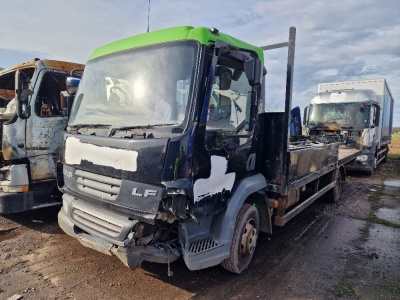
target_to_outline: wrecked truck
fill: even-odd
[[[66,107],[68,94],[63,93],[66,89],[66,78],[70,76],[72,70],[83,70],[84,65],[80,64],[60,61],[35,59],[0,71],[0,136],[1,142],[0,165],[0,214],[14,213],[54,205],[59,205],[61,200],[56,183],[56,167],[62,143],[62,137],[61,133],[67,124]]]
[[[309,107],[305,111],[305,122],[310,135],[327,135],[350,136],[358,137],[360,140],[360,146],[363,152],[357,158],[345,167],[349,170],[363,171],[371,175],[374,173],[379,163],[387,160],[392,131],[394,101],[387,82],[385,79],[371,79],[369,80],[363,80],[340,82],[322,83],[318,84],[318,94],[313,97]]]
[[[156,31],[128,38],[100,47],[92,53],[74,100],[68,124],[64,133],[62,158],[64,179],[62,207],[58,215],[58,222],[63,231],[80,241],[83,245],[109,255],[116,255],[129,268],[138,268],[143,260],[168,264],[182,256],[189,270],[196,270],[221,264],[226,270],[241,274],[248,266],[254,253],[259,232],[272,233],[273,225],[283,226],[310,204],[323,195],[335,202],[340,194],[340,185],[345,175],[344,164],[359,154],[358,148],[353,149],[351,141],[344,139],[331,140],[327,137],[290,136],[292,82],[294,62],[295,28],[290,28],[289,41],[264,47],[257,47],[220,32],[214,28],[196,28],[185,26]],[[265,113],[265,82],[264,51],[287,47],[288,53],[285,104],[285,112]],[[338,150],[347,146],[347,152]]]

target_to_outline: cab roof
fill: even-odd
[[[50,69],[69,72],[75,69],[80,69],[80,70],[84,69],[85,65],[77,63],[67,62],[63,61],[51,60],[44,59],[42,60],[37,59],[30,61],[19,64],[9,68],[6,68],[0,71],[0,75],[3,74],[8,73],[8,72],[29,67],[35,67],[35,68],[39,66],[39,64],[43,64],[43,67]]]
[[[264,60],[263,50],[259,47],[250,44],[220,32],[216,33],[213,33],[210,28],[202,27],[195,28],[190,26],[181,26],[150,32],[130,37],[107,44],[94,50],[89,59],[90,60],[117,52],[160,43],[185,40],[194,40],[204,45],[209,45],[214,44],[217,40],[221,40],[239,48],[251,50],[257,53],[259,59]]]

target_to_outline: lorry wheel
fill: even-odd
[[[326,199],[330,202],[335,203],[339,200],[340,196],[341,183],[340,172],[338,169],[335,173],[335,186],[326,193]]]
[[[259,228],[259,217],[257,208],[249,204],[245,203],[239,211],[230,250],[230,256],[220,263],[222,267],[231,272],[239,274],[247,268],[252,258],[256,246]]]
[[[374,174],[378,164],[377,162],[378,162],[377,156],[375,154],[373,164],[369,170],[367,172],[368,175],[372,175]]]

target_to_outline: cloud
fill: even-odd
[[[293,87],[293,105],[306,106],[316,91],[318,83],[324,82],[382,78],[386,78],[396,102],[394,124],[400,127],[400,87],[398,83],[400,76],[400,7],[397,0],[338,0],[334,1],[260,0],[253,1],[233,0],[216,1],[152,0],[150,12],[150,30],[183,25],[215,27],[221,31],[256,45],[265,45],[287,40],[289,26],[297,26],[296,54]],[[66,3],[52,0],[38,0],[29,2],[20,0],[2,2],[2,15],[0,19],[0,35],[3,40],[0,51],[0,66],[5,67],[17,63],[16,59],[20,58],[24,61],[37,56],[45,58],[60,59],[84,63],[95,48],[108,42],[145,32],[147,28],[147,18],[148,0],[122,0],[118,1],[94,0],[71,0]],[[285,49],[266,52],[267,82],[267,101],[273,100],[279,104],[284,100],[286,56]]]

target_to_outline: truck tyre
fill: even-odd
[[[338,170],[336,170],[335,175],[335,186],[326,193],[326,198],[329,202],[336,203],[337,203],[340,197],[341,182],[340,171]]]
[[[374,174],[377,167],[378,163],[377,153],[375,152],[373,164],[369,170],[367,172],[368,175],[372,175]]]
[[[220,263],[222,267],[231,272],[239,274],[247,268],[252,258],[256,246],[259,228],[259,217],[257,208],[249,204],[245,203],[240,210],[237,217],[236,224],[232,241],[230,251],[230,256]]]

